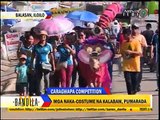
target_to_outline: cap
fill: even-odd
[[[95,24],[93,23],[87,23],[87,28],[94,28],[95,26]]]
[[[23,54],[21,54],[20,59],[23,59],[21,58],[26,59],[27,59],[27,56]]]
[[[139,27],[140,26],[136,23],[134,24],[132,24],[132,29],[138,29]]]
[[[75,33],[77,31],[74,30],[72,30],[67,33]]]
[[[129,25],[125,22],[121,24],[121,27],[127,28],[128,26]]]
[[[41,32],[40,30],[40,35],[44,35],[48,36],[48,33],[46,31],[42,30]]]

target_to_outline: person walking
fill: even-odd
[[[57,63],[56,66],[56,70],[59,71],[60,83],[61,81],[61,87],[65,88],[66,87],[70,87],[70,81],[71,79],[74,66],[73,63],[73,55],[75,55],[75,49],[70,39],[71,36],[69,34],[65,34],[64,36],[64,40],[62,44],[60,44],[57,48],[57,53],[54,54],[59,54],[59,58]]]
[[[25,54],[21,54],[19,58],[19,62],[17,66],[16,64],[15,71],[16,75],[17,74],[16,88],[16,92],[19,93],[20,96],[24,96],[28,95],[28,77],[27,76],[28,68],[26,64],[27,56]]]
[[[47,40],[48,36],[47,32],[42,30],[41,32],[40,30],[39,43],[34,46],[33,50],[31,64],[32,62],[32,69],[33,67],[33,62],[34,58],[36,58],[35,65],[36,82],[36,95],[40,95],[45,91],[46,93],[46,87],[47,89],[50,85],[49,78],[50,72],[55,70],[55,66],[54,57],[52,53],[53,53],[53,49],[51,44],[47,43]],[[41,81],[43,74],[44,76],[44,86],[41,86]],[[44,87],[44,89],[41,88]]]
[[[139,85],[138,82],[138,75],[140,71],[140,55],[142,54],[141,45],[139,41],[134,39],[135,38],[132,38],[131,34],[131,30],[129,29],[124,29],[123,32],[124,37],[125,41],[125,42],[122,43],[120,50],[121,53],[123,58],[123,65],[124,77],[126,82],[127,92],[129,94],[136,94],[137,90],[137,86]]]
[[[26,64],[29,68],[31,64],[31,58],[34,45],[32,44],[34,44],[34,40],[33,36],[29,33],[28,33],[26,34],[25,35],[25,44],[23,44],[20,48],[19,52],[21,52],[18,54],[24,54],[22,53],[26,54],[27,58],[26,60]],[[35,84],[34,73],[30,71],[27,73],[28,78],[29,88],[29,95],[31,96],[36,92],[35,89]]]
[[[156,69],[157,83],[157,87],[156,91],[159,91],[159,48],[158,50],[159,44],[159,28],[158,28],[153,36],[153,38],[151,42],[151,60],[152,58],[154,62],[154,66]]]
[[[118,41],[120,45],[124,42],[123,29],[129,28],[129,25],[125,22],[123,23],[122,23],[120,31],[117,37],[117,41]]]
[[[17,58],[19,58],[21,54],[20,53],[20,49],[25,43],[26,45],[25,35],[29,33],[29,31],[25,31],[27,32],[21,33],[22,34],[19,41],[17,52]]]
[[[145,56],[144,52],[145,54],[144,50],[148,47],[145,37],[140,33],[139,26],[138,24],[133,24],[132,27],[132,36],[134,39],[139,41],[141,45],[142,53],[141,57],[140,58],[140,67],[141,69],[138,76],[138,83],[139,81],[138,85],[139,84],[137,88],[138,93],[140,90],[141,92],[141,86],[140,86],[142,79],[142,74],[143,70],[142,72],[143,68],[142,70],[144,62],[144,56]]]
[[[78,34],[78,39],[75,44],[75,47],[76,53],[74,57],[75,58],[74,61],[75,65],[74,63],[74,70],[72,76],[72,80],[71,87],[74,87],[75,85],[75,84],[77,77],[79,78],[78,79],[79,87],[83,87],[87,86],[87,84],[83,77],[82,76],[79,69],[79,65],[78,62],[79,64],[78,53],[82,48],[83,44],[86,39],[86,36],[84,32],[83,31],[79,31]],[[77,75],[78,72],[78,76]]]
[[[154,72],[154,68],[153,65],[154,67],[154,62],[152,62],[151,55],[150,56],[151,47],[151,43],[154,33],[154,32],[155,31],[151,30],[152,26],[149,22],[147,25],[146,23],[146,30],[142,32],[142,36],[143,34],[145,38],[147,43],[148,47],[144,49],[144,61],[148,66],[149,64],[150,70],[150,72]]]
[[[58,40],[59,42],[61,38],[60,36],[50,36],[48,40],[47,39],[48,43],[50,43],[52,45],[53,49],[53,53],[52,53],[55,59],[55,64],[56,64],[59,57],[59,53],[58,55],[56,51],[57,51],[58,44]],[[50,86],[53,87],[59,87],[59,83],[60,79],[59,75],[59,71],[55,70],[53,74],[50,74]]]
[[[146,23],[146,30],[142,32],[142,36],[143,34],[146,39],[147,45],[151,45],[152,38],[154,34],[154,32],[155,31],[151,30],[152,26],[149,22],[147,25]]]
[[[115,45],[114,44],[108,35],[106,35],[107,40],[106,38],[106,44],[105,48],[107,48],[107,49],[112,51],[113,54],[110,60],[106,63],[108,68],[108,69],[111,79],[110,85],[110,89],[112,89],[113,77],[113,62],[115,55]]]

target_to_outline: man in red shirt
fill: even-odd
[[[122,30],[129,27],[127,23],[122,23],[120,32],[119,33],[117,39],[118,42],[119,40],[120,46],[124,41],[124,37],[122,33],[124,31]]]

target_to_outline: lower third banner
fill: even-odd
[[[62,112],[151,112],[152,110],[152,95],[41,95],[43,96],[25,97],[13,97],[7,98],[9,97],[3,97],[1,98],[2,108],[8,108],[8,111],[15,112],[19,111],[23,112],[24,111],[31,112],[35,111],[36,112],[47,112],[51,111]]]

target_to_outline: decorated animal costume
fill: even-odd
[[[108,62],[111,58],[113,54],[111,50],[107,49],[107,45],[105,41],[104,40],[99,38],[96,36],[94,37],[89,39],[85,41],[85,42],[82,48],[79,52],[78,54],[79,62],[79,69],[83,77],[87,82],[88,87],[107,87],[109,90],[110,88],[110,83],[111,79],[108,71],[107,64],[107,60]]]
[[[99,23],[99,27],[101,27],[101,29],[97,27],[94,28],[96,34],[98,33],[99,35],[90,38],[86,40],[82,48],[79,52],[78,54],[79,62],[79,68],[81,75],[87,82],[88,87],[102,87],[110,89],[111,82],[111,78],[109,73],[107,63],[113,56],[113,52],[109,49],[108,48],[106,41],[105,43],[105,38],[101,37],[100,36],[104,34],[104,31],[108,29],[108,33],[110,36],[110,31],[112,30],[116,35],[119,30],[119,25],[117,29],[117,25],[115,24],[114,23],[119,21],[114,21],[113,25],[111,23],[114,19],[117,14],[121,12],[121,8],[122,9],[120,4],[115,3],[110,5],[105,9],[105,10],[100,17]]]
[[[123,8],[120,4],[116,3],[114,3],[106,7],[106,9],[105,9],[100,17],[99,24],[100,22],[100,27],[102,27],[104,29],[108,27],[111,21],[112,22],[114,20],[117,14],[122,12]]]

